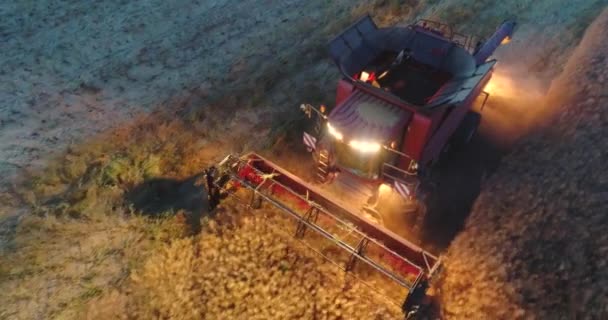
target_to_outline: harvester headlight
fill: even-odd
[[[328,123],[327,124],[328,132],[334,137],[338,140],[340,141],[343,139],[343,135]]]
[[[362,71],[360,76],[360,80],[364,82],[365,82],[370,79],[370,74],[364,71]]]
[[[378,143],[374,142],[362,141],[353,140],[349,142],[349,146],[350,146],[359,151],[365,153],[373,153],[377,152],[381,149],[381,145]]]

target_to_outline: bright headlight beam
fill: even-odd
[[[364,82],[366,82],[369,78],[370,74],[366,73],[368,72],[362,71],[364,72],[361,72],[360,80]]]
[[[377,152],[381,149],[381,145],[379,143],[364,141],[351,140],[348,145],[359,151],[365,153],[373,153]]]
[[[334,137],[338,140],[340,140],[340,142],[343,138],[343,135],[329,124],[328,122],[327,124],[328,132]]]

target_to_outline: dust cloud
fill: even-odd
[[[545,107],[544,98],[548,88],[548,83],[536,77],[527,71],[525,67],[511,64],[499,64],[485,89],[490,95],[482,111],[483,120],[480,130],[482,134],[490,139],[493,143],[505,147],[510,146],[518,140],[535,129],[543,121],[541,115]]]

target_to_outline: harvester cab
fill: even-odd
[[[308,116],[316,120],[315,130],[304,133],[303,141],[315,160],[317,181],[326,185],[331,182],[342,187],[325,187],[344,197],[346,204],[355,204],[365,212],[371,212],[380,223],[386,219],[378,207],[387,201],[382,194],[397,194],[405,211],[424,211],[421,199],[432,183],[428,178],[432,167],[448,145],[464,145],[472,139],[481,120],[480,111],[490,95],[482,90],[490,79],[497,60],[488,60],[498,46],[511,38],[516,24],[512,21],[504,21],[492,36],[483,42],[456,32],[449,25],[429,20],[421,20],[406,27],[379,28],[367,15],[329,42],[329,54],[344,76],[338,82],[335,105],[330,111],[308,105],[301,106]]]

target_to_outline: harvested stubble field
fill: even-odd
[[[238,312],[246,318],[392,319],[398,316],[397,310],[301,246],[257,221],[261,217],[244,214],[233,204],[227,202],[214,219],[204,219],[201,233],[193,236],[189,223],[203,195],[199,183],[190,177],[228,153],[256,149],[287,163],[302,159],[290,152],[298,149],[300,118],[296,107],[302,102],[318,103],[331,101],[337,70],[325,59],[324,42],[367,10],[382,24],[391,24],[419,16],[439,17],[467,31],[488,32],[507,15],[516,15],[521,22],[517,38],[499,54],[515,79],[539,78],[541,82],[556,75],[605,1],[522,1],[518,2],[462,1],[229,1],[151,1],[141,2],[109,1],[93,5],[71,1],[17,1],[0,9],[0,45],[2,49],[0,83],[2,151],[0,209],[0,319],[87,318],[184,318],[227,319]],[[443,317],[457,319],[530,317],[543,318],[559,302],[576,305],[575,295],[568,301],[563,286],[545,287],[537,273],[505,274],[518,285],[513,289],[492,270],[510,270],[520,265],[488,264],[472,278],[463,276],[472,270],[462,263],[470,256],[500,264],[505,254],[474,246],[495,234],[507,237],[487,245],[502,250],[516,228],[491,227],[483,209],[477,209],[462,236],[450,251],[442,303]],[[603,301],[596,285],[587,293],[574,292],[596,311]],[[595,266],[587,269],[569,260],[563,268],[578,275],[573,281],[598,272]],[[537,218],[542,222],[558,193],[549,193],[539,206]],[[562,295],[537,308],[538,297],[549,289]],[[509,112],[520,113],[518,96],[501,104]],[[600,81],[599,96],[588,104],[600,107],[606,84]],[[543,249],[529,261],[547,261]],[[522,198],[506,195],[501,200],[516,204]],[[478,207],[497,202],[484,195]],[[501,117],[503,109],[489,110],[490,117]],[[602,126],[596,123],[595,137],[602,136]],[[521,292],[538,292],[525,301]],[[567,228],[563,236],[582,234]],[[265,251],[250,252],[262,242]],[[547,160],[543,167],[563,166]],[[517,158],[516,163],[529,163],[529,158]],[[569,82],[583,86],[581,77]],[[523,157],[533,156],[533,152],[520,152]],[[586,252],[572,246],[572,253]]]

